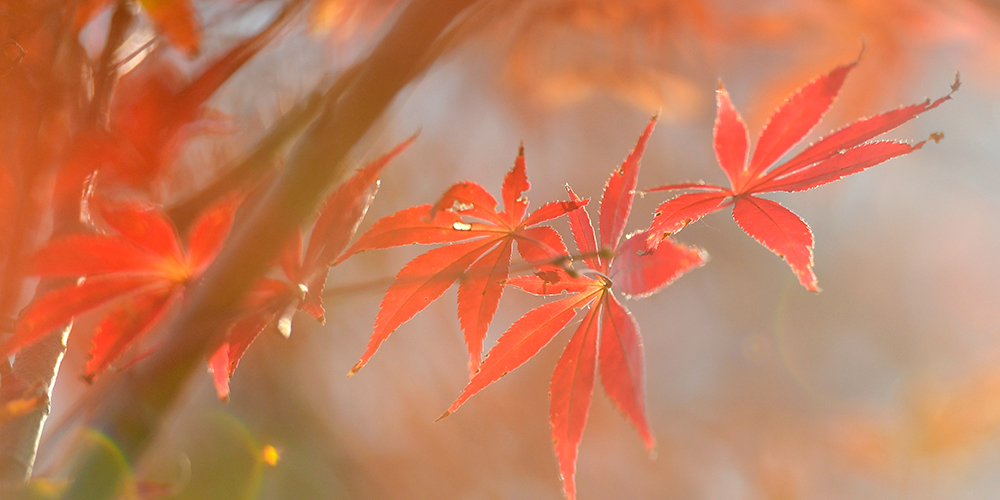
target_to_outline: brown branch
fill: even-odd
[[[415,0],[405,8],[396,24],[367,59],[356,78],[338,102],[330,102],[291,153],[286,171],[265,197],[251,208],[247,220],[236,229],[199,285],[193,288],[187,305],[166,327],[169,335],[159,350],[131,373],[115,380],[115,399],[107,401],[90,422],[91,426],[111,438],[126,459],[134,463],[143,453],[189,377],[202,363],[209,348],[218,343],[237,310],[239,300],[276,254],[290,232],[311,214],[327,190],[344,173],[343,159],[424,63],[424,56],[455,17],[476,0]],[[81,458],[64,498],[111,498],[121,477],[107,478],[100,474],[102,453],[96,452]],[[107,496],[94,496],[103,490]]]
[[[120,0],[113,14],[108,31],[107,39],[94,74],[94,96],[91,102],[86,121],[89,124],[96,124],[102,128],[106,128],[108,124],[110,106],[118,78],[119,66],[114,60],[116,53],[125,41],[138,13],[138,7],[132,0]]]

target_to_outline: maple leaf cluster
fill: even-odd
[[[733,205],[733,218],[745,232],[786,261],[806,290],[819,291],[813,267],[813,232],[796,214],[761,194],[810,190],[920,148],[926,143],[871,140],[950,99],[950,94],[860,120],[819,140],[784,162],[777,163],[813,130],[836,97],[856,62],[840,66],[804,86],[774,112],[751,154],[747,127],[720,84],[713,147],[730,187],[696,183],[668,184],[645,191],[687,191],[660,204],[649,227],[626,236],[643,154],[657,120],[651,120],[620,167],[613,169],[601,197],[596,230],[587,211],[588,202],[568,187],[568,200],[549,202],[529,212],[527,172],[523,146],[503,181],[499,200],[474,181],[455,183],[436,202],[403,209],[378,221],[351,245],[351,241],[373,198],[386,164],[414,141],[412,137],[350,176],[326,199],[306,240],[298,227],[268,271],[243,298],[237,314],[205,355],[220,399],[229,398],[229,381],[247,348],[271,324],[287,336],[294,313],[302,310],[322,322],[325,318],[322,298],[329,268],[360,252],[414,244],[439,244],[403,266],[381,301],[368,345],[349,375],[365,366],[391,334],[458,283],[457,313],[467,349],[470,380],[441,418],[458,410],[473,396],[529,360],[580,317],[556,367],[550,385],[550,423],[565,494],[574,499],[577,454],[599,372],[604,392],[634,427],[649,450],[656,448],[645,410],[643,349],[639,326],[620,298],[650,296],[707,260],[705,251],[672,240],[677,231],[711,213]],[[226,243],[249,189],[244,185],[199,211],[191,224],[178,224],[150,194],[192,126],[208,114],[204,103],[230,76],[274,37],[287,11],[268,27],[225,53],[185,85],[178,85],[168,67],[140,68],[120,78],[115,105],[107,104],[106,117],[60,133],[62,147],[48,159],[61,165],[56,174],[56,218],[61,225],[79,214],[79,186],[96,178],[132,193],[137,189],[148,196],[123,197],[85,191],[86,226],[58,232],[26,260],[26,274],[43,277],[35,298],[21,311],[11,334],[0,342],[0,358],[15,355],[85,314],[100,313],[83,376],[88,382],[130,353],[139,361],[156,343],[157,326],[179,308]],[[139,1],[164,37],[188,55],[198,50],[201,32],[187,0]],[[525,313],[504,332],[483,359],[483,346],[507,285],[552,300]],[[30,398],[0,400],[0,421],[41,403]],[[75,23],[85,23],[109,1],[82,1]],[[571,252],[550,222],[565,216],[577,251]],[[0,196],[0,229],[9,227],[15,210]],[[14,192],[6,170],[0,178],[0,195]],[[515,251],[531,273],[518,273],[513,263]]]
[[[98,310],[102,316],[93,332],[92,345],[82,376],[88,382],[130,351],[133,363],[151,353],[151,348],[136,352],[149,333],[184,300],[188,292],[216,257],[229,234],[241,202],[252,183],[250,178],[213,195],[216,200],[180,228],[159,203],[152,202],[181,146],[214,114],[205,102],[251,58],[272,40],[299,6],[290,3],[261,31],[244,39],[207,64],[186,83],[170,60],[152,55],[118,77],[113,100],[99,105],[95,96],[92,113],[82,115],[81,126],[50,141],[67,145],[53,148],[52,161],[58,164],[52,208],[57,227],[49,241],[25,261],[25,274],[43,277],[34,300],[21,311],[9,337],[0,338],[0,357],[13,356],[58,329],[66,330],[75,317]],[[227,399],[229,379],[246,349],[266,326],[281,318],[287,331],[292,311],[304,310],[323,322],[322,296],[327,268],[347,246],[374,197],[381,170],[416,138],[411,137],[343,182],[328,198],[313,227],[303,256],[303,237],[298,229],[275,265],[283,271],[283,279],[261,277],[243,300],[236,322],[229,326],[222,344],[207,354],[220,398]],[[137,13],[148,15],[171,46],[191,56],[200,46],[200,30],[189,0],[168,0],[116,6],[110,32],[125,32]],[[10,164],[0,178],[0,223],[9,227],[18,207],[10,171],[17,171],[18,165]],[[80,4],[69,23],[78,31],[111,3],[106,0],[88,0]],[[8,113],[5,119],[25,119],[16,113]],[[85,187],[82,204],[79,196],[81,184]],[[34,144],[30,141],[21,141],[20,148]],[[47,152],[22,155],[37,158]],[[29,45],[32,54],[43,52]]]
[[[227,199],[203,212],[191,227],[183,244],[176,227],[161,208],[145,201],[92,199],[87,204],[101,221],[92,223],[93,231],[54,239],[32,257],[31,272],[40,276],[74,278],[72,282],[39,295],[21,314],[14,335],[0,345],[0,356],[12,355],[85,312],[111,305],[94,332],[90,357],[82,375],[88,382],[117,359],[157,323],[215,258],[229,233],[240,199]],[[374,197],[381,170],[416,138],[411,138],[358,171],[330,194],[313,228],[304,256],[301,231],[297,231],[279,260],[286,280],[262,277],[244,300],[241,317],[231,326],[223,343],[211,354],[209,362],[220,398],[227,399],[229,379],[247,348],[275,317],[302,309],[323,322],[322,295],[328,268],[346,247]]]
[[[3,130],[0,187],[0,227],[6,236],[0,255],[4,270],[0,303],[7,314],[20,308],[26,276],[41,276],[35,298],[0,335],[0,353],[7,357],[68,325],[75,316],[97,308],[106,313],[95,329],[94,345],[82,376],[89,381],[130,349],[181,301],[188,287],[197,280],[222,246],[243,193],[233,188],[201,205],[184,237],[160,205],[170,179],[170,167],[184,143],[196,133],[213,130],[203,125],[221,115],[206,104],[211,96],[285,27],[295,6],[281,10],[269,24],[203,63],[188,78],[164,49],[150,50],[157,37],[129,55],[125,42],[150,36],[134,28],[143,15],[148,18],[169,46],[191,57],[200,49],[201,31],[190,0],[119,2],[84,0],[64,10],[58,2],[7,2],[4,6],[5,47],[14,57],[10,67],[4,67],[0,85],[8,99],[0,118]],[[82,32],[103,10],[111,13],[104,52],[94,61],[78,45]],[[5,370],[2,374],[7,389],[20,381]],[[52,233],[44,233],[50,219]],[[81,204],[81,186],[86,192]]]
[[[812,131],[835,99],[857,61],[841,66],[803,86],[772,114],[751,156],[747,128],[720,83],[713,144],[718,163],[729,180],[730,188],[701,183],[671,184],[644,190],[648,192],[690,190],[659,205],[649,227],[623,238],[636,190],[641,157],[657,119],[650,121],[632,152],[608,180],[601,200],[599,241],[583,201],[568,187],[569,201],[549,203],[529,215],[523,193],[528,190],[523,147],[502,185],[503,208],[484,188],[473,182],[456,183],[434,204],[408,208],[377,221],[337,262],[361,251],[413,244],[449,243],[414,258],[399,272],[382,301],[369,344],[349,375],[356,374],[394,331],[458,282],[458,315],[468,349],[471,381],[439,420],[458,410],[474,395],[532,358],[583,311],[583,316],[556,366],[550,385],[550,422],[565,495],[574,499],[577,452],[587,418],[597,372],[607,395],[637,430],[648,450],[656,447],[645,412],[643,349],[638,324],[616,295],[616,290],[628,298],[652,295],[689,270],[706,263],[705,251],[675,242],[670,236],[710,213],[734,205],[733,218],[745,232],[786,261],[807,291],[819,291],[813,267],[813,236],[807,224],[784,206],[758,195],[774,191],[800,192],[820,186],[921,148],[927,140],[916,143],[871,140],[944,103],[959,86],[957,76],[948,95],[860,120],[822,138],[777,167],[777,162]],[[506,285],[555,299],[524,314],[500,336],[483,361],[480,357],[485,336]],[[537,224],[566,215],[579,253],[570,256],[557,231]],[[536,271],[532,275],[509,276],[514,242],[522,258]],[[581,260],[586,269],[573,269],[572,261]]]
[[[656,445],[646,420],[643,390],[644,364],[638,324],[612,291],[613,286],[628,295],[641,296],[652,294],[685,272],[706,262],[705,252],[666,240],[654,250],[647,250],[644,232],[622,240],[635,193],[641,157],[656,121],[654,117],[621,168],[614,171],[606,187],[600,208],[601,242],[600,248],[583,201],[570,189],[570,201],[551,202],[530,213],[524,192],[529,189],[523,147],[505,178],[502,187],[503,210],[498,212],[499,202],[481,186],[472,182],[456,183],[436,203],[409,208],[381,219],[339,258],[339,262],[360,251],[412,244],[450,243],[414,258],[399,272],[383,299],[368,347],[349,375],[357,373],[396,329],[458,282],[458,314],[468,348],[471,382],[441,418],[455,411],[476,393],[532,358],[575,318],[579,309],[589,308],[557,366],[551,385],[551,422],[567,496],[575,497],[574,476],[577,450],[589,408],[598,359],[605,391],[636,427],[650,450]],[[500,337],[482,362],[483,342],[506,285],[512,285],[534,294],[548,296],[570,294],[529,311]],[[579,252],[589,270],[577,271],[570,266],[572,258],[557,231],[543,223],[567,214]],[[532,275],[510,277],[511,257],[515,242],[519,254],[536,272]]]

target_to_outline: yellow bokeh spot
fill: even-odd
[[[272,467],[276,465],[280,458],[278,450],[274,447],[270,445],[266,445],[262,451],[262,461],[268,465]]]

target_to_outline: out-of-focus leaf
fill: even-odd
[[[159,207],[134,201],[112,202],[94,199],[93,204],[113,233],[72,235],[52,241],[35,255],[32,267],[35,274],[84,279],[47,292],[34,300],[22,313],[13,336],[0,345],[0,355],[10,355],[37,341],[55,329],[67,325],[74,317],[110,303],[111,309],[97,327],[89,360],[84,370],[84,378],[90,380],[120,356],[158,321],[191,281],[197,278],[214,256],[231,227],[237,201],[227,200],[206,210],[192,228],[186,251],[182,247],[175,227]]]

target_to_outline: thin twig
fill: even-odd
[[[395,282],[407,283],[418,282],[423,278],[430,277],[426,275],[422,277],[414,277],[402,280],[391,276],[384,276],[370,280],[339,285],[325,290],[323,294],[324,299],[370,291],[379,291],[386,288]],[[572,268],[571,262],[592,257],[603,255],[603,252],[589,252],[560,257],[544,263],[550,265],[562,267],[569,274],[593,274],[593,271],[578,271]],[[535,265],[522,261],[510,266],[509,273],[515,273],[525,272],[535,269]],[[451,278],[456,280],[463,277],[476,277],[489,274],[488,270],[478,271],[456,271]]]

